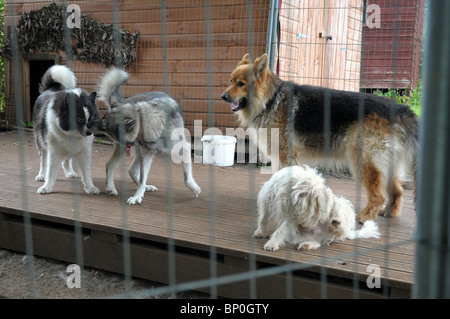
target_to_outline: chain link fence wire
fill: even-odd
[[[236,186],[240,192],[222,186],[223,181],[237,172],[201,164],[201,138],[206,131],[225,132],[227,128],[237,128],[236,120],[220,97],[229,82],[231,71],[247,52],[254,58],[268,53],[271,70],[284,80],[348,91],[363,91],[394,98],[411,106],[416,92],[421,89],[421,55],[425,1],[365,1],[361,0],[323,1],[294,0],[284,1],[220,1],[102,1],[31,1],[5,1],[5,40],[2,51],[6,63],[5,118],[16,127],[20,185],[16,191],[21,203],[24,250],[27,257],[31,297],[38,297],[34,284],[36,276],[33,264],[37,244],[33,232],[36,215],[29,181],[35,178],[28,168],[27,156],[38,160],[37,154],[29,154],[24,147],[28,132],[23,127],[30,122],[35,97],[34,84],[50,64],[65,64],[75,72],[78,86],[91,92],[97,89],[98,81],[107,69],[113,66],[125,68],[131,79],[121,89],[123,96],[152,91],[162,91],[173,97],[183,109],[186,127],[192,135],[194,171],[209,188],[202,196],[209,196],[200,206],[186,202],[186,211],[198,210],[208,218],[199,222],[198,232],[209,238],[202,243],[185,243],[186,239],[180,239],[179,191],[174,181],[176,173],[167,156],[149,176],[158,175],[166,179],[165,195],[153,203],[166,213],[166,234],[164,240],[156,235],[136,236],[136,209],[126,204],[127,194],[134,191],[134,185],[130,185],[125,161],[121,164],[115,178],[120,190],[116,208],[121,216],[117,226],[121,231],[113,235],[121,253],[120,269],[127,283],[126,293],[109,297],[120,298],[172,295],[191,290],[205,291],[215,298],[224,294],[228,297],[244,295],[226,287],[245,288],[250,298],[270,295],[271,289],[282,289],[275,295],[290,298],[300,295],[324,298],[341,297],[332,289],[345,286],[348,298],[411,296],[411,286],[422,280],[422,272],[412,261],[414,253],[415,214],[410,192],[401,220],[379,217],[382,233],[382,239],[369,243],[356,239],[351,244],[333,244],[318,251],[303,262],[295,249],[287,248],[277,263],[262,249],[263,243],[251,235],[256,226],[256,200],[263,181],[258,170],[249,164],[237,167],[238,172],[253,167],[245,175],[249,178]],[[65,204],[71,207],[76,264],[82,268],[105,263],[88,261],[89,239],[97,231],[86,230],[91,224],[85,220],[85,201],[95,206],[95,196],[85,200],[78,179],[71,182],[72,197]],[[165,285],[132,293],[131,281],[138,266],[134,253],[149,242],[165,252],[166,261],[154,260],[168,266],[160,278]],[[250,199],[242,210],[250,212],[247,219],[230,214],[228,228],[222,196],[225,188],[233,194],[245,193]],[[207,268],[198,268],[202,275],[192,275],[179,261],[189,251],[208,259]],[[239,247],[224,247],[224,232],[233,233],[236,224],[249,223],[246,244],[231,238]],[[440,265],[445,265],[449,242],[429,247],[427,233],[420,236],[421,253],[428,254],[436,247],[440,247]],[[369,286],[370,266],[377,266],[377,261],[390,275],[382,278],[382,285],[373,291]],[[357,212],[363,208],[366,200],[361,185],[341,190],[351,198]],[[325,98],[325,123],[327,146],[330,140],[329,99]],[[330,184],[337,189],[349,180],[347,171],[331,172],[342,178]],[[51,5],[62,11],[62,23],[53,25]],[[448,284],[438,292],[416,296],[448,297]],[[48,51],[45,42],[51,42],[59,36],[62,47]],[[27,47],[26,43],[41,38],[41,49]],[[41,14],[41,22],[30,26],[32,12]],[[322,171],[328,179],[332,162],[328,158]],[[429,55],[429,68],[440,67],[437,62]],[[233,264],[235,271],[223,272],[225,263]],[[93,171],[93,176],[99,182],[104,171]],[[106,111],[108,105],[98,102],[101,115]],[[240,203],[243,199],[230,196],[228,202]],[[149,272],[157,269],[148,256]],[[50,204],[59,193],[46,195]],[[441,209],[443,219],[448,221],[448,210]],[[76,20],[84,21],[75,35]],[[441,87],[448,86],[448,76],[442,79]],[[153,202],[152,194],[146,194],[144,201]],[[10,216],[9,208],[3,208],[4,216]],[[44,26],[54,33],[42,34]],[[152,227],[160,228],[161,217]],[[82,286],[79,297],[87,296]],[[421,206],[420,217],[428,207]],[[448,228],[439,233],[445,238]],[[448,41],[440,43],[448,50]],[[360,268],[370,262],[365,272]],[[430,40],[428,46],[439,46]],[[208,246],[206,252],[198,247]],[[429,40],[436,33],[429,32]],[[75,26],[64,22],[75,22]]]

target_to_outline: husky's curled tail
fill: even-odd
[[[100,82],[98,91],[99,99],[108,104],[109,106],[114,107],[118,106],[124,101],[118,92],[119,88],[126,82],[128,81],[129,77],[128,73],[120,69],[114,68],[105,74],[102,78]]]
[[[70,69],[65,66],[61,65],[55,65],[47,70],[43,77],[42,76],[41,82],[39,88],[39,93],[43,93],[45,91],[49,89],[53,89],[55,91],[66,89],[74,89],[76,86],[76,79],[74,73]]]

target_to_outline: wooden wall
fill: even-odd
[[[160,1],[118,0],[118,10],[114,10],[112,1],[96,0],[94,1],[70,1],[70,4],[79,4],[82,13],[100,22],[108,23],[119,22],[122,27],[133,33],[139,31],[141,35],[137,49],[137,59],[129,70],[130,80],[123,88],[122,92],[124,96],[152,90],[159,90],[167,92],[179,102],[183,110],[187,127],[192,131],[194,120],[202,120],[203,130],[209,127],[217,127],[225,131],[225,127],[236,127],[236,120],[230,111],[229,105],[220,99],[220,95],[228,84],[230,73],[245,53],[250,53],[254,56],[259,56],[265,51],[269,5],[267,0],[235,0],[231,1],[211,0],[211,7],[205,7],[202,0],[165,0],[165,8],[161,8]],[[104,65],[74,61],[72,68],[77,77],[79,86],[90,91],[95,89],[97,82],[106,69]],[[5,0],[5,21],[10,24],[11,18],[15,21],[25,12],[38,9],[45,5],[49,5],[52,1],[39,1],[25,0],[19,1]],[[8,96],[7,107],[8,118],[14,123],[14,91]],[[64,52],[59,52],[61,64],[67,64]],[[26,83],[22,87],[26,94]]]
[[[323,86],[342,90],[359,91],[362,26],[363,0],[283,0],[280,12],[281,40],[281,46],[279,54],[280,64],[280,77],[303,84]],[[331,36],[332,40],[327,40],[326,36]]]
[[[380,18],[381,28],[370,28],[364,25],[363,32],[363,37],[364,49],[362,54],[361,87],[366,89],[399,88],[415,88],[418,82],[420,63],[421,48],[423,35],[424,5],[424,0],[369,0],[368,4],[376,4],[380,6],[381,12]]]
[[[178,100],[184,111],[187,126],[192,132],[194,120],[202,120],[203,130],[209,127],[217,127],[224,132],[226,127],[236,127],[236,121],[227,104],[220,100],[220,95],[228,83],[230,72],[246,52],[256,57],[265,52],[269,9],[269,0],[236,1],[211,0],[211,7],[205,7],[202,0],[166,0],[164,9],[160,7],[160,1],[118,0],[118,8],[113,8],[113,2],[104,0],[69,2],[79,5],[82,13],[100,22],[111,23],[118,21],[121,26],[131,32],[139,31],[141,35],[137,49],[138,57],[130,69],[130,81],[122,88],[124,96],[152,90],[166,91]],[[280,49],[277,53],[281,78],[303,84],[316,85],[351,91],[367,88],[414,88],[418,79],[423,22],[423,0],[370,0],[367,4],[376,3],[381,7],[381,29],[369,29],[363,22],[363,0],[283,0],[280,12],[281,40]],[[80,86],[90,91],[94,90],[97,82],[106,69],[105,65],[75,61],[72,66]],[[5,0],[5,23],[17,20],[25,12],[49,5],[51,1],[24,0],[19,1]],[[14,124],[14,86],[11,79],[7,85],[7,116]],[[59,52],[59,63],[67,63],[64,52]],[[23,101],[27,103],[26,91],[28,86],[24,82],[23,86]],[[27,75],[26,60],[21,74]],[[12,69],[9,62],[8,73]]]

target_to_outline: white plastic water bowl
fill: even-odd
[[[201,140],[203,143],[203,163],[206,164],[218,166],[232,166],[234,163],[234,157],[237,139],[233,136],[215,135],[206,135],[201,138]]]

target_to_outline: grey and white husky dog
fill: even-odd
[[[51,193],[57,176],[58,166],[61,162],[66,176],[74,178],[78,176],[72,168],[72,161],[81,173],[81,180],[87,193],[92,194],[99,194],[99,189],[93,185],[91,177],[91,160],[93,137],[92,133],[87,127],[87,123],[99,118],[98,110],[95,103],[96,92],[89,94],[84,90],[76,87],[76,78],[70,69],[62,65],[55,65],[48,69],[42,78],[40,86],[40,95],[36,101],[33,112],[34,132],[36,145],[40,154],[40,168],[39,173],[36,177],[37,181],[46,183],[37,190],[41,194]]]
[[[135,194],[127,200],[127,204],[141,204],[145,191],[157,191],[156,186],[146,184],[147,179],[154,156],[159,153],[170,153],[176,143],[184,142],[188,143],[184,134],[184,121],[181,109],[175,100],[163,92],[150,92],[138,94],[127,98],[122,98],[118,92],[119,87],[127,81],[129,77],[128,72],[112,67],[102,78],[99,85],[99,98],[110,106],[110,107],[102,118],[88,124],[89,129],[93,131],[96,136],[110,136],[115,142],[115,149],[113,154],[106,165],[106,192],[111,195],[117,195],[118,193],[114,185],[113,174],[115,167],[124,155],[134,145],[134,158],[128,170],[130,177],[138,186]],[[193,192],[197,198],[201,190],[193,178],[191,161],[183,161],[184,177],[186,186]],[[178,129],[180,139],[175,141],[171,137],[174,129]]]

